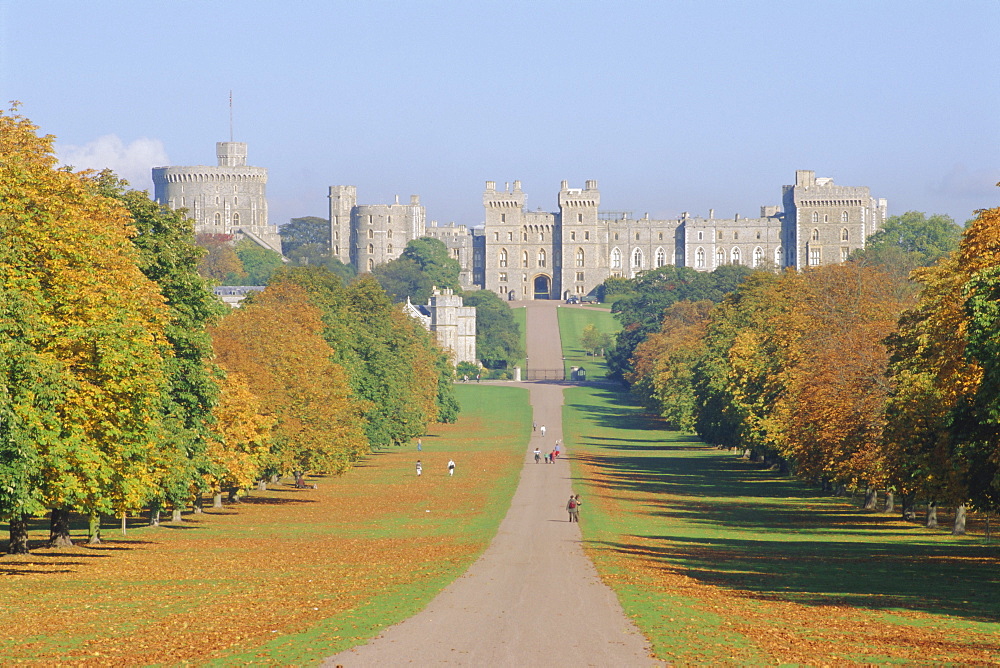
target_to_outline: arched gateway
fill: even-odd
[[[534,292],[533,299],[550,299],[551,285],[551,278],[543,273],[534,278]]]

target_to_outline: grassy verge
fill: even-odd
[[[565,371],[568,379],[571,367],[583,367],[586,371],[588,380],[602,380],[606,377],[607,369],[605,358],[590,356],[580,345],[580,338],[584,328],[592,323],[602,333],[615,334],[621,327],[609,310],[598,310],[588,307],[563,306],[557,309]]]
[[[414,445],[377,452],[340,479],[315,479],[319,489],[298,490],[286,484],[253,494],[242,504],[186,517],[183,523],[131,530],[124,539],[109,531],[106,544],[92,548],[38,549],[27,557],[0,557],[0,629],[0,655],[7,662],[116,664],[302,665],[363,642],[385,626],[403,620],[423,608],[444,586],[462,574],[489,543],[508,507],[519,476],[524,448],[531,432],[528,393],[518,388],[461,384],[455,388],[464,409],[456,425],[435,425],[418,454]],[[454,477],[447,476],[447,461],[453,457],[457,465]],[[414,473],[418,457],[424,466],[420,479]]]
[[[586,494],[581,522],[587,550],[605,581],[615,589],[626,610],[651,640],[657,657],[683,664],[751,664],[766,663],[819,664],[995,664],[1000,658],[1000,599],[996,566],[999,550],[976,537],[957,538],[885,515],[861,510],[844,499],[820,495],[816,490],[679,434],[661,430],[621,394],[602,389],[582,387],[566,390],[563,430],[578,482]]]
[[[527,351],[526,336],[526,313],[527,309],[523,306],[511,307],[512,314],[520,329],[520,343],[522,351]],[[515,366],[519,366],[522,370],[522,374],[526,373],[527,367],[527,359],[523,357],[516,362]]]

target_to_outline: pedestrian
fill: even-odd
[[[540,433],[543,438],[545,436],[546,428],[543,424],[540,428]]]
[[[417,445],[417,450],[418,452],[422,452],[422,439],[418,438]]]
[[[532,428],[533,426],[533,431],[537,431],[537,422],[533,421]]]
[[[578,509],[577,498],[571,494],[566,506],[569,516],[569,522],[578,522]]]
[[[545,453],[544,458],[546,464],[550,463],[550,458],[549,454]]]
[[[555,448],[554,449],[557,455],[561,454],[561,449],[560,440],[557,440],[555,444]]]
[[[453,460],[449,460],[448,465],[448,470],[449,476],[453,476],[453,475],[455,468],[455,463]]]
[[[416,474],[418,477],[421,476],[422,472],[422,465],[420,460],[417,460],[416,465]]]
[[[538,447],[536,447],[533,454],[534,454],[534,460],[536,464],[540,462],[541,455],[540,451]]]
[[[477,373],[476,378],[476,382],[478,383],[480,382],[481,374],[479,373]]]
[[[580,508],[582,505],[582,501],[579,494],[575,495],[577,514],[577,523],[579,520],[579,514]]]
[[[554,450],[549,454],[549,459],[550,463],[554,463],[557,455],[555,451]]]

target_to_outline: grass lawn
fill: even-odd
[[[193,663],[203,665],[302,665],[363,642],[384,627],[417,613],[484,550],[506,512],[518,479],[532,419],[526,390],[488,385],[459,385],[455,387],[463,409],[456,425],[434,425],[419,454],[413,445],[377,452],[339,479],[317,478],[318,489],[299,489],[280,483],[267,492],[253,492],[244,503],[185,517],[183,523],[131,529],[125,538],[109,528],[102,546],[59,549],[35,548],[30,556],[0,556],[0,654],[4,663],[133,665]],[[30,537],[37,546],[48,534],[40,524]],[[446,463],[452,457],[458,464],[453,479],[447,475]],[[423,476],[415,477],[415,461],[422,459]]]
[[[511,307],[512,314],[520,329],[520,343],[522,351],[527,351],[526,340],[526,307],[522,306]],[[524,356],[514,364],[521,368],[523,374],[527,372],[527,362]],[[526,377],[522,375],[522,378]]]
[[[675,432],[666,432],[629,403],[627,395],[601,388],[583,387],[566,389],[563,430],[578,487],[585,495],[581,523],[587,550],[605,581],[616,590],[625,608],[651,640],[657,657],[682,664],[967,664],[994,665],[1000,661],[1000,550],[979,536],[951,537],[946,527],[933,530],[886,515],[862,510],[846,499],[821,495],[817,490]]]
[[[558,310],[558,317],[564,362],[564,370],[568,377],[572,366],[583,367],[586,371],[588,380],[605,380],[607,369],[605,359],[588,355],[582,348],[579,342],[583,329],[592,323],[599,331],[613,335],[620,329],[619,323],[611,314],[609,310],[598,310],[590,307],[560,306]]]

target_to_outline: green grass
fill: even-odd
[[[946,533],[859,509],[848,500],[821,495],[817,490],[675,432],[663,431],[622,393],[581,386],[566,390],[563,431],[586,512],[581,525],[589,554],[606,580],[615,587],[626,611],[649,636],[657,656],[687,662],[770,662],[750,636],[734,631],[734,611],[716,610],[676,589],[665,593],[624,576],[637,559],[685,576],[693,582],[718,591],[741,591],[748,610],[769,610],[772,601],[795,603],[822,618],[826,611],[848,607],[861,628],[870,623],[891,625],[912,635],[923,626],[948,631],[949,641],[967,652],[985,636],[1000,637],[1000,577],[995,562],[1000,552],[977,537],[954,538]],[[867,663],[888,661],[884,648],[855,648],[844,657]],[[1000,644],[994,642],[983,654],[1000,661]],[[797,621],[773,619],[771,626],[796,625]]]
[[[618,322],[609,311],[605,311],[567,306],[557,308],[565,371],[568,379],[571,367],[583,367],[586,371],[588,380],[602,380],[606,377],[607,369],[605,358],[590,356],[582,348],[579,343],[583,329],[591,323],[603,333],[614,334],[621,328]]]

